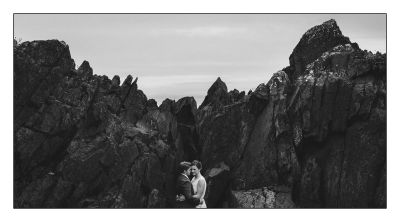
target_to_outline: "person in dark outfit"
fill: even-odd
[[[184,196],[184,200],[183,201],[178,198],[177,197],[176,203],[176,207],[179,208],[194,208],[200,203],[200,199],[198,198],[193,197],[194,193],[192,185],[190,179],[189,181],[189,176],[191,172],[191,163],[187,162],[181,162],[178,167],[179,167],[179,171],[180,173],[178,176],[176,184],[176,195],[179,196],[183,195]]]

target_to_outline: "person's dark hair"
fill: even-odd
[[[189,162],[188,162],[182,161],[184,162],[180,162],[178,166],[178,169],[179,173],[183,173],[182,172],[187,170],[191,167],[191,163]]]
[[[196,160],[193,160],[191,164],[192,166],[196,166],[200,171],[202,169],[202,165],[200,161]]]

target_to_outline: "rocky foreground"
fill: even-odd
[[[181,160],[202,160],[208,185],[206,199],[208,207],[281,208],[386,208],[386,54],[372,53],[361,49],[342,34],[334,19],[330,20],[305,32],[289,58],[290,66],[276,72],[268,82],[260,84],[254,92],[228,91],[225,83],[219,77],[208,91],[205,100],[198,108],[193,97],[185,97],[177,101],[167,99],[159,106],[138,88],[137,79],[128,76],[121,85],[118,75],[111,80],[104,76],[94,75],[89,63],[85,61],[76,69],[67,44],[56,40],[26,42],[14,45],[14,208],[142,208],[173,207],[176,166]]]

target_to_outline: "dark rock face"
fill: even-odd
[[[314,27],[307,31],[302,37],[298,44],[297,44],[289,58],[290,62],[290,66],[294,72],[295,78],[302,74],[308,64],[309,64],[319,57],[325,52],[338,45],[346,44],[350,43],[349,38],[343,36],[341,31],[337,25],[335,20],[331,20],[327,21],[320,25]]]
[[[44,102],[42,94],[46,97],[51,96],[57,88],[57,83],[61,81],[61,79],[68,75],[70,71],[74,68],[75,64],[71,58],[68,46],[58,41],[53,40],[51,41],[45,41],[25,42],[16,47],[14,51],[14,109],[16,130],[20,126],[41,107]]]
[[[311,64],[296,84],[296,90],[297,94],[293,94],[293,102],[289,108],[289,112],[295,124],[293,130],[295,136],[296,151],[302,165],[302,175],[295,187],[300,190],[297,197],[301,206],[318,207],[385,207],[373,199],[386,162],[386,75],[385,56],[371,53],[352,48],[350,44],[338,46],[327,52],[320,58]],[[343,57],[346,59],[337,59]]]
[[[228,178],[229,182],[217,180],[209,188],[211,194],[213,187],[218,187],[220,196],[229,196],[229,190],[245,190],[259,188],[268,185],[280,184],[287,185],[292,184],[300,170],[291,136],[288,132],[290,128],[288,117],[286,110],[287,96],[290,90],[290,81],[285,71],[276,72],[266,85],[262,84],[243,102],[225,106],[222,112],[211,113],[207,115],[202,115],[204,119],[199,120],[200,145],[205,166],[209,169],[216,168],[222,164],[226,164],[230,169]],[[214,206],[209,203],[209,207],[222,207],[222,202],[216,202]],[[218,182],[227,185],[223,186],[215,185]],[[198,112],[207,112],[206,108]]]
[[[175,101],[166,98],[158,107],[156,100],[148,99],[138,87],[138,80],[129,75],[121,84],[118,75],[111,80],[104,76],[95,75],[87,60],[76,69],[66,44],[56,40],[27,42],[14,45],[14,208],[70,207],[121,208],[173,207],[176,167],[180,161],[199,159],[203,164],[203,174],[207,181],[206,203],[208,207],[281,208],[303,207],[356,208],[386,208],[386,55],[364,51],[342,34],[335,21],[331,20],[306,31],[290,57],[290,66],[274,74],[270,80],[246,94],[237,90],[229,91],[226,85],[219,77],[209,90],[199,109],[193,97],[185,97]]]
[[[15,85],[14,98],[15,112],[14,155],[15,165],[14,169],[15,207],[162,207],[171,206],[171,199],[168,195],[174,194],[176,154],[174,143],[177,137],[176,117],[170,111],[160,111],[154,101],[147,99],[143,92],[137,89],[136,81],[130,76],[119,87],[119,76],[111,81],[107,77],[94,75],[91,66],[85,61],[76,71],[66,45],[54,40],[24,43],[15,47],[14,52],[15,72],[14,77]]]
[[[199,122],[200,144],[207,169],[218,169],[218,165],[225,164],[230,168],[223,175],[210,177],[210,193],[219,194],[219,202],[210,202],[209,207],[223,207],[227,200],[230,206],[243,207],[254,207],[254,202],[259,202],[265,208],[265,196],[260,189],[267,186],[285,186],[291,189],[291,195],[297,207],[386,207],[386,198],[383,202],[386,191],[386,55],[372,53],[360,50],[357,45],[343,36],[335,21],[331,20],[311,29],[305,34],[291,55],[290,66],[275,74],[267,84],[261,84],[240,103],[231,103],[217,110],[212,107],[199,107]],[[236,198],[229,198],[230,194],[227,190],[231,190]],[[213,102],[218,105],[224,102]]]

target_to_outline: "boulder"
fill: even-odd
[[[260,189],[256,189],[243,191],[232,191],[231,197],[232,201],[232,207],[243,208],[297,208],[291,198],[291,192],[289,188],[280,186],[272,186],[270,187],[265,187]]]

